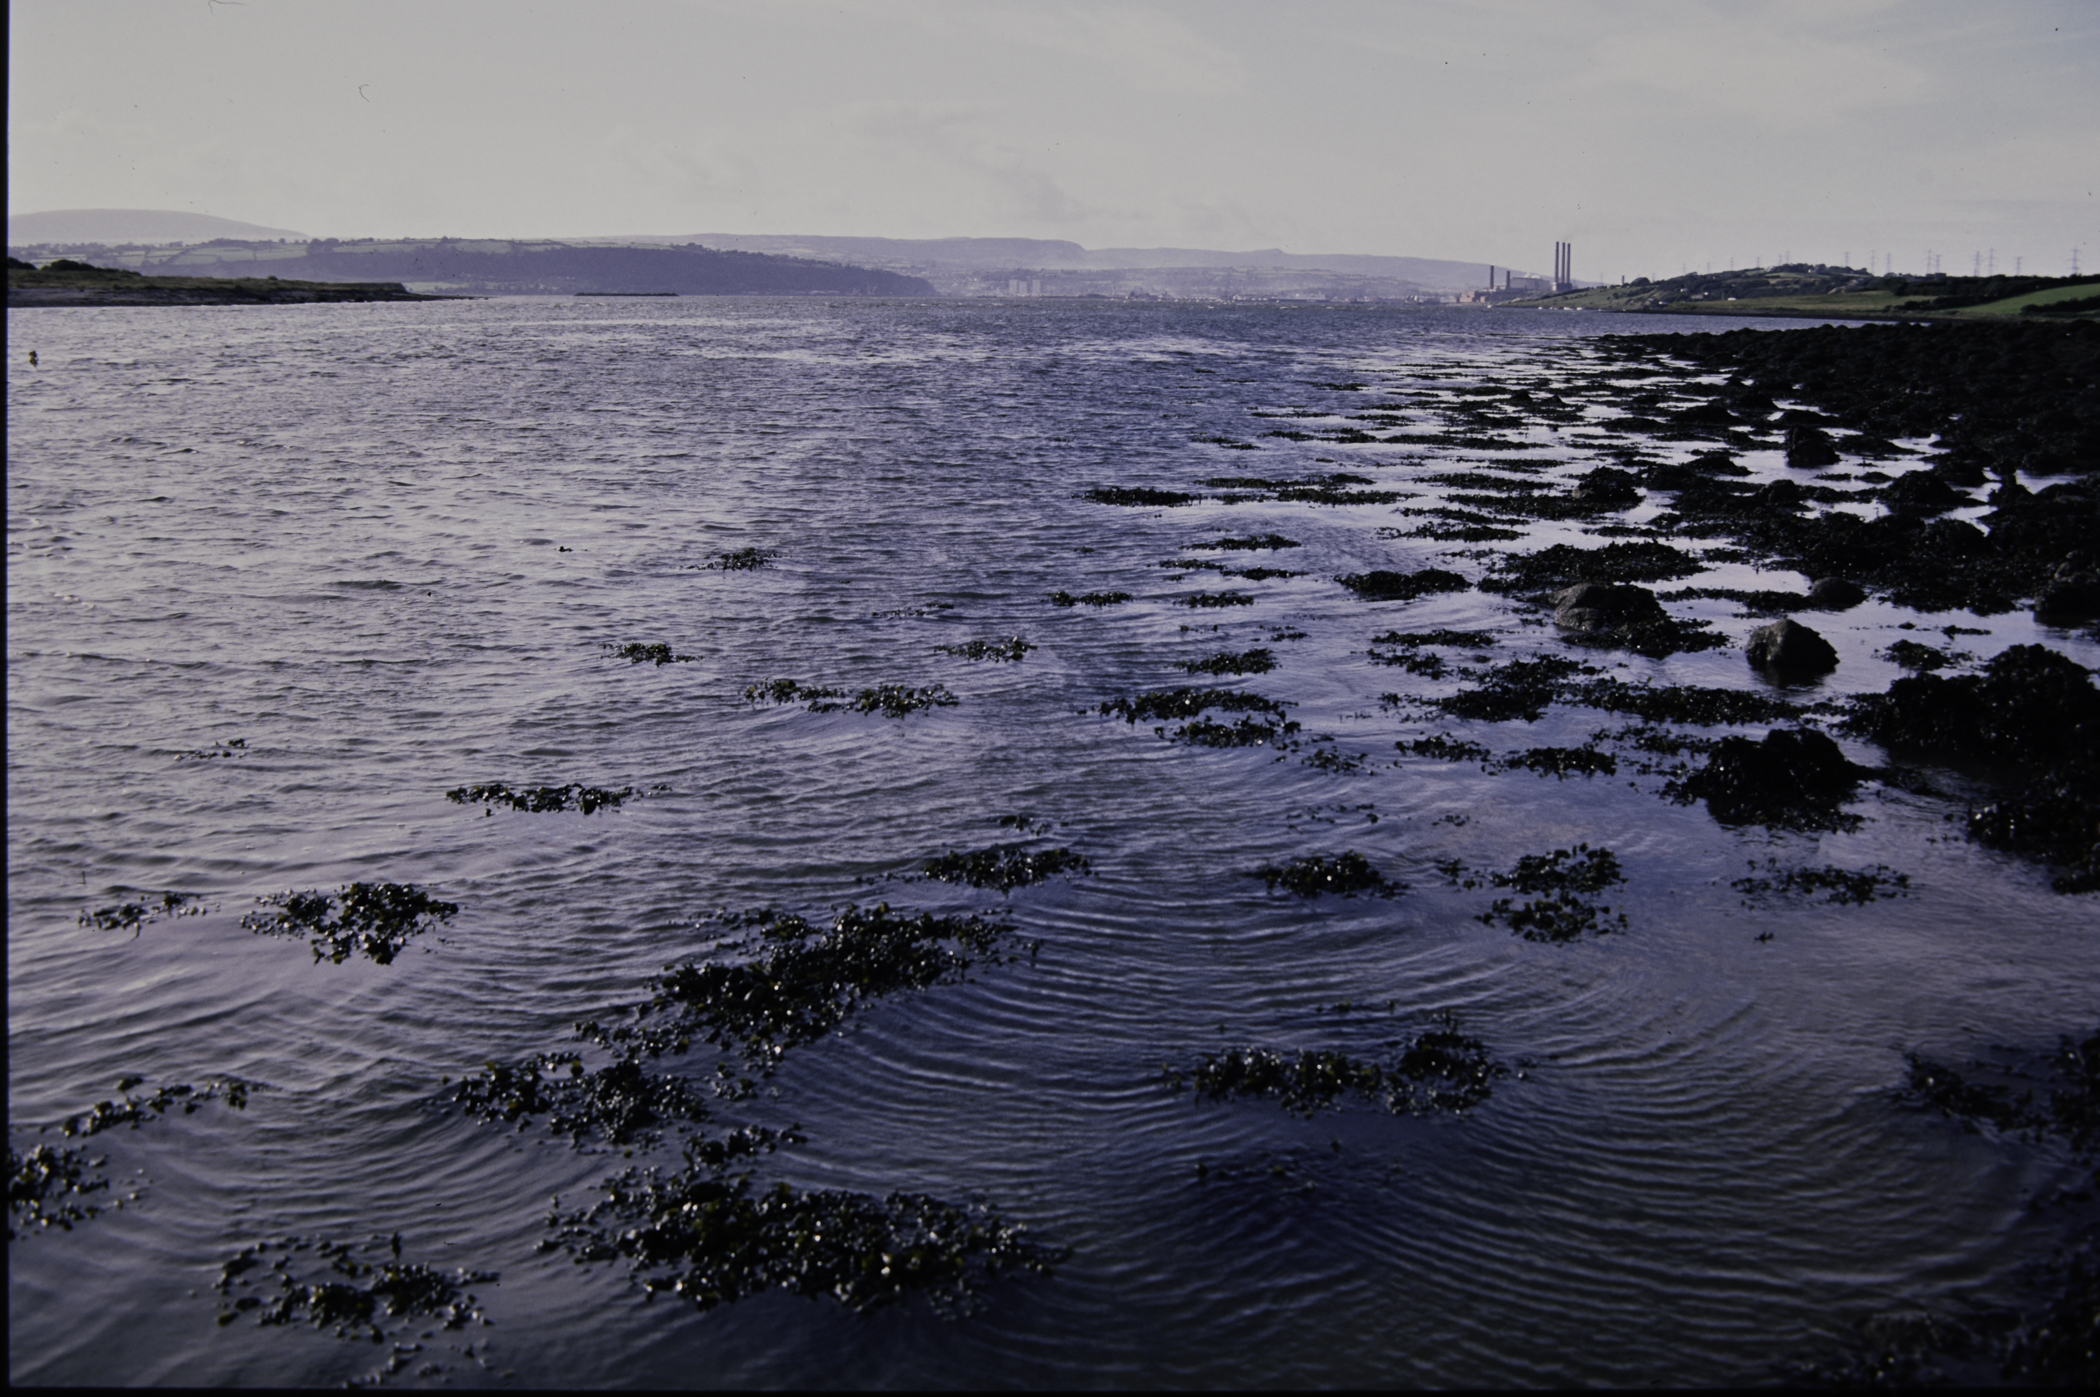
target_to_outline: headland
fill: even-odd
[[[40,268],[9,258],[7,306],[146,306],[271,305],[353,302],[446,300],[460,298],[412,293],[399,283],[363,282],[329,283],[262,277],[231,278],[148,276],[126,269],[106,268],[64,259]]]

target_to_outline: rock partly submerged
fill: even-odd
[[[1820,633],[1791,619],[1783,619],[1754,631],[1745,646],[1746,657],[1752,666],[1780,679],[1805,679],[1828,673],[1839,664],[1837,652]]]

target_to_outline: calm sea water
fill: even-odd
[[[1446,730],[1501,750],[1577,743],[1628,718],[1557,706],[1538,725],[1463,725],[1380,704],[1383,692],[1451,693],[1365,656],[1380,630],[1493,629],[1499,658],[1569,652],[1513,602],[1477,591],[1373,605],[1331,580],[1367,568],[1485,570],[1484,549],[1380,534],[1438,498],[1426,475],[1493,462],[1488,450],[1265,438],[1277,426],[1327,433],[1379,402],[1436,431],[1438,405],[1472,384],[1554,388],[1594,369],[1593,334],[1659,327],[1626,318],[1448,310],[692,300],[10,312],[7,416],[9,1135],[19,1149],[136,1074],[151,1086],[234,1074],[262,1084],[244,1113],[213,1107],[94,1137],[125,1208],[10,1245],[10,1377],[20,1383],[328,1384],[373,1373],[387,1352],[310,1329],[215,1324],[220,1264],[265,1238],[400,1236],[408,1258],[501,1273],[477,1288],[491,1325],[433,1337],[395,1380],[563,1385],[1637,1384],[1753,1380],[1888,1307],[2002,1293],[2057,1241],[2060,1220],[2029,1202],[2075,1175],[2061,1153],[1975,1135],[1902,1103],[1905,1050],[1957,1060],[1998,1044],[2043,1050],[2100,1011],[2095,906],[1960,838],[1943,801],[1867,786],[1851,834],[1727,830],[1634,774],[1564,781],[1400,756],[1394,742]],[[959,1320],[914,1303],[865,1314],[774,1293],[703,1315],[537,1247],[552,1195],[575,1203],[625,1160],[442,1110],[444,1079],[567,1042],[571,1022],[638,997],[648,975],[711,944],[701,915],[764,905],[809,912],[881,900],[912,910],[1006,909],[1039,956],[884,1001],[787,1059],[764,1095],[723,1116],[801,1127],[808,1141],[761,1166],[769,1181],[983,1201],[1071,1255],[1052,1277],[1001,1280]],[[1397,1118],[1360,1106],[1302,1121],[1263,1101],[1203,1105],[1162,1085],[1161,1070],[1241,1043],[1376,1054],[1444,1009],[1523,1074],[1466,1117]],[[240,927],[257,896],[361,880],[416,882],[463,910],[392,964],[331,963]],[[1627,871],[1621,934],[1539,945],[1477,920],[1490,895],[1449,885],[1439,860],[1493,869],[1576,840],[1614,849]],[[1192,749],[1093,711],[1102,700],[1189,683],[1183,662],[1259,645],[1279,668],[1228,684],[1294,703],[1302,748]],[[1885,688],[1895,627],[1961,625],[1977,658],[2038,638],[2093,666],[2097,649],[2012,616],[1923,618],[1877,604],[1817,621],[1844,658],[1818,697]],[[1075,499],[1086,488],[1344,471],[1414,495],[1402,504],[1224,503],[1132,510]],[[930,855],[1011,839],[998,818],[1030,813],[1096,871],[1001,895],[902,878]],[[1763,861],[1903,871],[1912,895],[1857,907],[1784,897],[1750,907],[1729,883]],[[960,703],[902,719],[745,704],[743,686],[779,677],[846,686],[945,683]],[[1403,897],[1300,900],[1248,875],[1260,865],[1347,849],[1413,886]],[[616,812],[491,815],[445,801],[450,786],[495,781],[647,788]],[[1213,538],[1277,531],[1302,548],[1232,557],[1305,574],[1250,583],[1158,566]],[[1758,688],[1734,649],[1623,663],[1626,678]],[[103,931],[81,913],[172,890],[206,912]],[[1595,464],[1582,439],[1540,425],[1508,459]],[[1019,664],[969,663],[935,647],[1019,635],[1037,647]],[[1799,588],[1804,579],[1717,562],[1705,585]],[[1739,638],[1760,622],[1719,601],[1674,606]],[[604,647],[665,641],[691,663],[628,665]],[[1055,590],[1132,592],[1115,608],[1053,607]],[[778,549],[764,571],[707,570],[719,553]],[[1508,549],[1602,541],[1548,522]],[[1229,611],[1176,604],[1225,584],[1257,598]],[[1354,772],[1307,764],[1319,749],[1366,758]]]

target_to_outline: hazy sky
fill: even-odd
[[[1083,3],[1058,0],[611,0],[546,4],[515,0],[163,0],[15,0],[10,4],[9,211],[99,207],[179,208],[333,236],[570,236],[715,232],[1067,237],[1090,246],[1165,245],[1450,257],[1549,270],[1554,239],[1572,240],[1578,277],[1676,273],[1681,267],[1896,254],[1897,269],[1921,270],[1927,248],[1964,273],[1980,249],[2049,273],[2100,260],[2100,5],[2093,0],[1889,3],[1884,0],[1544,0]]]

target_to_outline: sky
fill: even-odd
[[[1555,240],[1570,241],[1583,280],[1799,261],[1971,270],[1973,257],[2055,275],[2100,259],[2100,5],[2091,0],[1381,0],[1089,3],[1082,0],[408,0],[13,0],[9,7],[8,210],[175,208],[334,237],[575,237],[704,232],[1065,238],[1090,246],[1175,246],[1438,257],[1550,271]]]

